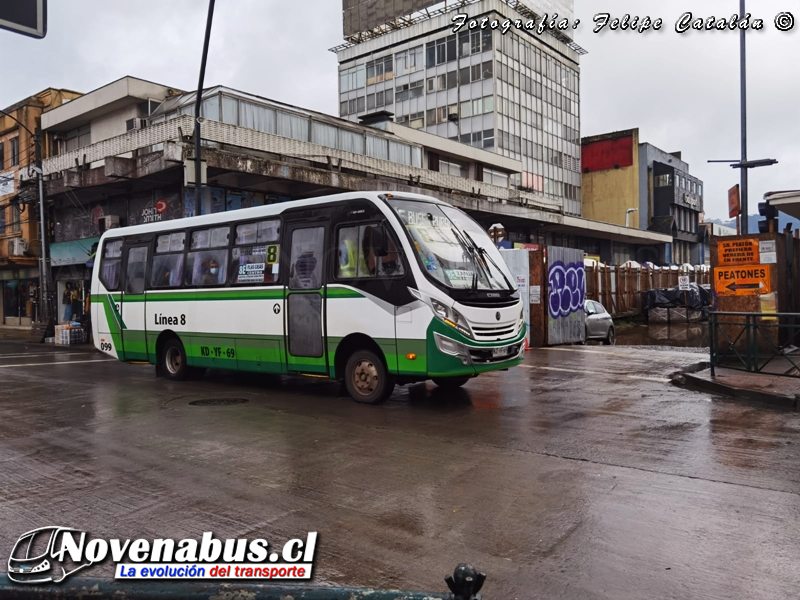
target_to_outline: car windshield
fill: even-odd
[[[514,291],[511,283],[512,277],[499,252],[485,231],[464,212],[452,207],[434,204],[429,202],[393,198],[388,201],[408,231],[421,264],[429,276],[449,287],[459,289]]]

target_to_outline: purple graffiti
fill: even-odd
[[[550,264],[548,277],[549,291],[549,314],[552,319],[562,318],[583,309],[585,297],[585,269],[582,263],[573,262],[566,265],[560,260]]]

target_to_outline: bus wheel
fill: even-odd
[[[177,338],[173,338],[166,341],[161,352],[161,369],[168,379],[179,381],[185,380],[189,375],[191,371],[187,363],[185,351],[181,342]]]
[[[349,394],[356,402],[368,404],[378,404],[384,402],[391,394],[395,385],[382,360],[372,352],[365,350],[358,350],[352,354],[347,363],[345,371],[345,383]]]
[[[437,386],[443,389],[454,389],[459,388],[466,384],[471,378],[467,376],[462,377],[434,378],[433,381]]]

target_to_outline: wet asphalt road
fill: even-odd
[[[705,358],[703,354],[641,348],[592,346],[530,351],[523,367],[480,377],[455,394],[441,394],[432,383],[402,388],[382,407],[361,406],[339,395],[337,385],[317,380],[210,373],[201,381],[178,384],[155,378],[152,367],[108,361],[84,347],[65,349],[0,341],[0,571],[19,533],[47,525],[73,526],[107,538],[199,537],[208,530],[220,538],[263,537],[275,545],[313,530],[320,532],[315,569],[317,583],[446,591],[442,578],[460,561],[470,561],[488,574],[484,598],[796,598],[800,592],[800,416],[673,388],[666,380],[670,372]],[[224,406],[193,406],[191,400],[244,398],[249,402]],[[92,568],[85,576],[110,576],[111,565]]]

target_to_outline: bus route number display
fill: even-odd
[[[278,263],[279,245],[270,245],[265,247],[262,246],[253,248],[252,253],[245,258],[253,261],[238,265],[237,283],[261,283],[265,281],[265,276],[267,265],[273,265]]]

